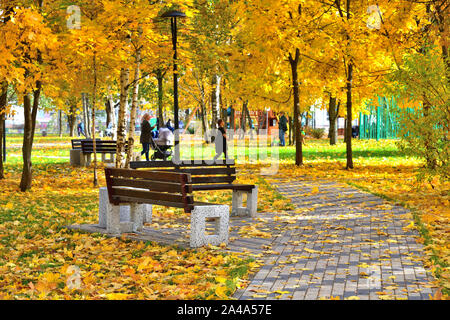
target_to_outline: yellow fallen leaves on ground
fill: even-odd
[[[260,230],[256,225],[245,225],[247,226],[243,226],[239,229],[238,233],[241,237],[250,238],[256,237],[261,238],[270,238],[272,237],[271,233]]]
[[[211,299],[229,299],[235,288],[243,285],[250,269],[255,267],[251,259],[241,258],[234,254],[225,254],[210,248],[195,250],[110,238],[99,234],[79,233],[63,227],[75,223],[98,223],[98,187],[92,187],[92,168],[73,168],[66,164],[34,165],[33,190],[23,193],[18,191],[20,175],[18,168],[7,168],[7,178],[0,181],[0,231],[0,299]],[[99,184],[104,186],[104,176],[99,174]]]

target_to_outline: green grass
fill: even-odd
[[[370,140],[352,140],[353,158],[403,158],[407,155],[396,147],[396,140],[382,140],[378,141]],[[333,146],[330,145],[328,140],[324,139],[319,140],[307,140],[307,144],[303,146],[303,154],[305,159],[315,160],[319,159],[334,160],[332,159],[341,160],[346,159],[346,145],[341,139],[337,144]],[[279,155],[280,159],[295,159],[295,146],[287,146],[285,147],[279,147]]]
[[[67,136],[60,138],[56,136],[49,136],[45,137],[36,137],[34,143],[32,155],[32,160],[33,164],[52,164],[65,163],[69,162],[69,158],[71,146],[70,143],[71,138]],[[398,159],[404,159],[410,157],[397,147],[395,140],[353,140],[353,158],[356,160],[360,159],[377,160],[375,159],[394,161]],[[346,146],[341,139],[335,146],[330,146],[328,139],[313,140],[307,140],[307,144],[303,146],[303,154],[304,160],[346,160]],[[244,154],[247,160],[250,156],[254,159],[259,158],[261,153],[267,152],[270,158],[278,150],[278,158],[281,160],[294,161],[296,151],[295,146],[280,147],[276,146],[268,146],[266,150],[257,149],[253,146],[251,147],[239,145],[234,148],[234,157],[240,159]],[[21,150],[22,136],[7,136],[7,150],[6,165],[18,165],[22,164],[22,152]],[[196,156],[202,155],[205,160],[213,157],[215,153],[215,149],[214,144],[208,144],[197,145],[197,148],[190,148],[182,143],[181,152],[181,158],[193,158]],[[141,151],[141,144],[136,144],[134,150]],[[198,148],[202,148],[200,153]]]

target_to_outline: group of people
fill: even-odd
[[[150,145],[154,148],[158,146],[171,146],[173,143],[173,129],[170,125],[170,120],[165,124],[159,127],[157,136],[155,139],[152,134],[152,133],[158,125],[158,121],[152,126],[150,123],[150,116],[147,112],[143,116],[143,120],[141,125],[141,129],[140,142],[142,145],[143,150],[141,152],[141,156],[145,154],[146,160],[149,161],[149,157]],[[157,145],[151,145],[155,143]]]
[[[155,127],[158,127],[158,121],[152,126],[150,123],[150,117],[149,113],[145,113],[142,118],[141,129],[140,142],[142,146],[141,156],[145,155],[147,161],[149,161],[149,157],[150,147],[163,146],[171,146],[173,143],[173,134],[174,128],[170,125],[170,120],[165,124],[159,127],[156,136],[153,134]],[[214,157],[214,162],[222,155],[228,160],[227,149],[227,136],[225,126],[225,122],[222,118],[217,121],[218,129],[218,135],[215,140],[215,148],[216,154]],[[278,126],[279,126],[279,134],[280,146],[285,146],[285,135],[288,130],[288,121],[283,111],[280,114]],[[77,128],[78,136],[85,135],[83,123],[79,120]],[[301,132],[303,143],[305,143],[305,133],[302,129]]]
[[[147,112],[143,117],[141,128],[140,142],[142,146],[141,156],[145,155],[147,161],[149,161],[149,153],[150,147],[153,143],[157,146],[171,146],[173,143],[173,131],[171,127],[169,122],[160,127],[158,131],[158,137],[154,139],[152,135],[152,131],[157,127],[158,123],[157,123],[152,126],[150,123],[150,116]],[[220,118],[217,123],[218,125],[218,135],[215,140],[216,154],[213,161],[216,161],[222,154],[227,160],[227,139],[225,126],[225,122]]]

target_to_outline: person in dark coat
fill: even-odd
[[[84,131],[84,125],[80,120],[78,121],[77,130],[78,136],[82,135],[86,136],[85,132]]]
[[[288,129],[287,126],[287,118],[285,117],[284,112],[282,112],[280,113],[279,124],[279,132],[280,146],[285,146],[285,134]]]
[[[152,127],[149,122],[151,116],[147,113],[145,113],[143,117],[143,120],[141,125],[141,129],[140,142],[142,145],[143,149],[141,152],[141,157],[144,153],[148,162],[149,160],[149,153],[151,138],[151,133],[153,129],[155,126]]]
[[[227,142],[226,131],[224,127],[225,123],[224,120],[220,119],[218,121],[218,127],[219,133],[215,138],[215,144],[216,154],[214,157],[214,162],[223,154],[226,160],[228,159],[227,150]]]

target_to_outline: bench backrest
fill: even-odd
[[[92,141],[92,139],[72,139],[71,141],[72,149],[79,150],[81,150],[81,141],[85,140],[90,141]],[[100,141],[100,139],[98,138],[96,138],[96,141]]]
[[[215,184],[232,184],[236,179],[236,169],[234,160],[228,160],[227,162],[223,161],[218,161],[215,163],[210,163],[210,161],[203,161],[196,163],[192,160],[190,164],[183,161],[178,165],[170,161],[140,161],[130,162],[130,168],[135,169],[143,168],[152,169],[165,172],[172,172],[187,173],[191,175],[192,183],[193,185],[208,184],[208,185]]]
[[[99,153],[116,153],[117,147],[117,142],[112,140],[101,140],[97,141],[96,139],[96,152]],[[81,149],[83,153],[93,153],[93,140],[81,140]]]
[[[145,203],[172,207],[183,208],[185,212],[192,212],[194,200],[193,201],[191,178],[189,174],[184,173],[149,171],[126,169],[105,168],[105,174],[107,185],[109,199],[110,203],[117,205],[121,203]]]

